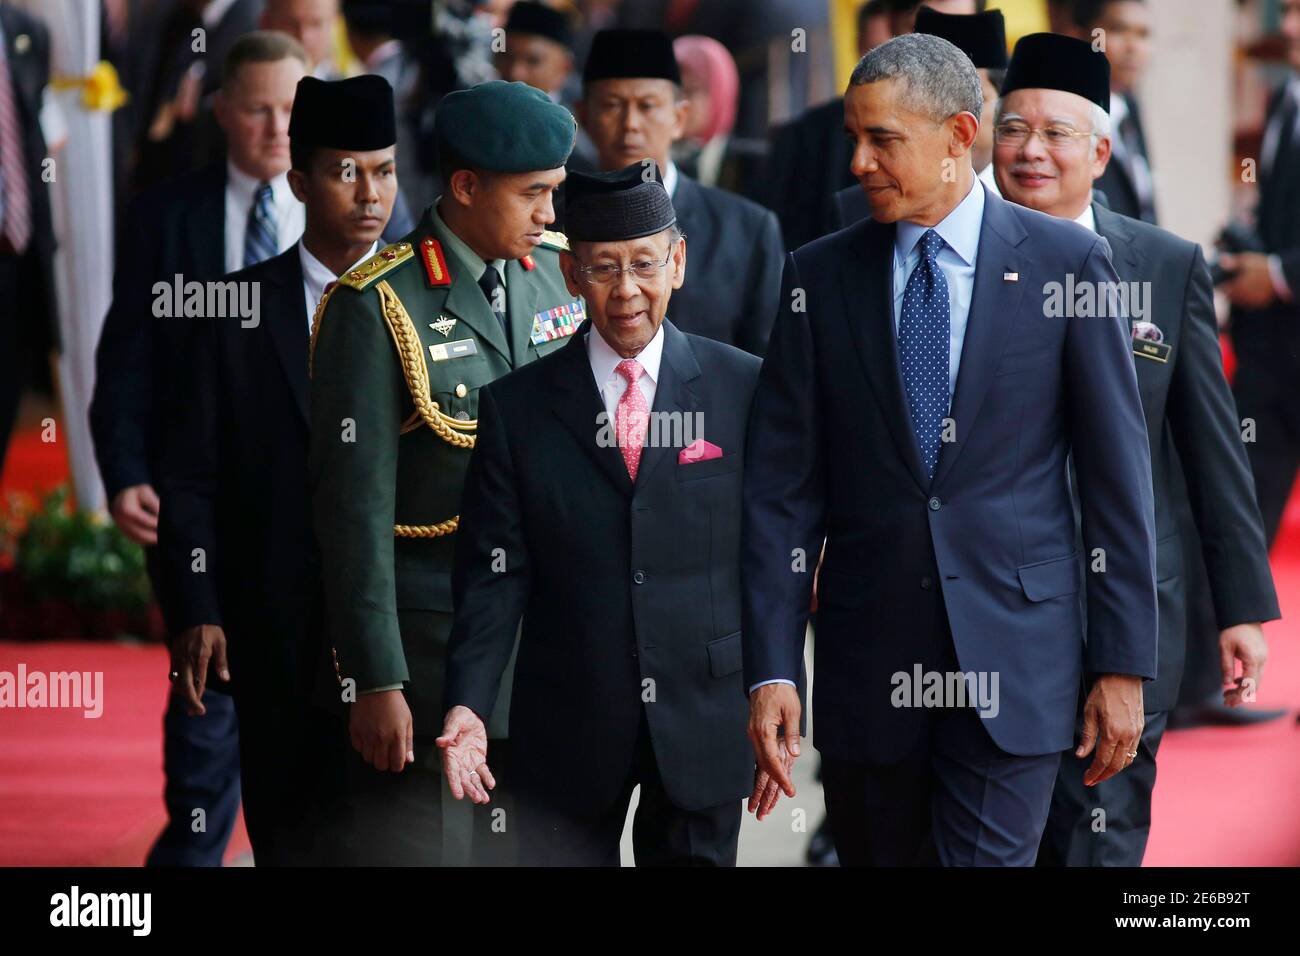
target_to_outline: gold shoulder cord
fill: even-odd
[[[410,317],[395,292],[386,281],[380,281],[376,287],[384,316],[397,349],[404,376],[417,412],[402,426],[403,433],[418,425],[414,422],[417,416],[441,438],[456,448],[470,449],[474,447],[475,435],[471,434],[477,426],[477,420],[461,421],[445,415],[430,395],[426,363],[418,334]],[[394,532],[397,537],[430,538],[449,534],[457,531],[459,515],[439,523],[425,526],[395,525]]]
[[[309,379],[312,375],[313,370],[314,354],[318,333],[327,303],[337,286],[333,284],[322,296],[313,315],[309,345]]]

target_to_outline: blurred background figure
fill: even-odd
[[[1155,187],[1137,92],[1150,59],[1151,13],[1145,0],[1075,0],[1074,19],[1080,36],[1096,45],[1104,42],[1102,49],[1111,64],[1111,90],[1110,113],[1113,130],[1113,156],[1105,172],[1094,185],[1105,194],[1110,209],[1120,214],[1152,223],[1157,223]]]
[[[674,51],[682,74],[682,90],[688,105],[685,135],[674,147],[674,159],[685,172],[705,185],[718,186],[733,192],[746,193],[745,182],[748,175],[753,175],[752,162],[760,153],[758,144],[733,138],[739,90],[739,78],[734,59],[724,45],[709,37],[689,35],[674,40]]]
[[[309,75],[324,80],[340,79],[345,69],[340,61],[336,35],[340,6],[339,0],[264,0],[265,5],[260,21],[260,29],[280,31],[294,37],[303,47],[309,59]]]

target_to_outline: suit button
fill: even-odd
[[[645,573],[641,570],[636,570],[633,575],[633,580],[635,584],[640,585],[645,583],[646,577]]]
[[[941,501],[936,497],[931,497],[928,502],[928,506],[931,511],[938,511],[942,505]]]
[[[932,578],[928,576],[923,576],[920,582],[921,589],[930,590],[934,584]]]
[[[458,383],[455,388],[455,395],[459,398],[464,398],[467,396],[468,392],[467,386],[463,383]]]

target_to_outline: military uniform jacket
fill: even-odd
[[[435,736],[441,727],[443,661],[452,608],[450,574],[462,487],[476,432],[480,388],[518,366],[561,347],[585,317],[582,302],[567,293],[557,264],[564,237],[551,232],[532,256],[506,263],[506,308],[511,335],[508,341],[479,285],[474,268],[458,254],[445,226],[431,208],[414,232],[341,277],[322,300],[313,327],[309,474],[314,522],[321,549],[327,632],[339,683],[354,679],[356,692],[404,684],[418,736]]]

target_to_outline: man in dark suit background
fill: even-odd
[[[1094,677],[1077,754],[1094,756],[1084,778],[1090,784],[1120,772],[1135,757],[1141,730],[1142,681],[1156,676],[1156,610],[1150,461],[1125,318],[1061,306],[1061,284],[1115,282],[1102,240],[1077,227],[1007,203],[977,184],[970,158],[982,105],[979,77],[967,56],[941,38],[912,33],[884,43],[858,63],[846,94],[846,116],[855,136],[853,167],[871,202],[873,218],[811,244],[788,257],[780,312],[757,389],[747,448],[742,549],[745,681],[750,690],[750,732],[760,769],[750,803],[767,812],[778,789],[793,797],[788,768],[799,753],[800,701],[795,689],[817,553],[826,545],[818,586],[815,718],[831,827],[842,864],[901,864],[926,860],[931,844],[944,865],[1030,865],[1038,848],[1062,751],[1072,745],[1081,678]],[[1087,640],[1078,595],[1083,578],[1065,462],[1074,454],[1087,555],[1103,549],[1106,571],[1087,574]]]
[[[1108,109],[1112,122],[1112,156],[1095,187],[1105,194],[1109,208],[1120,215],[1152,223],[1157,223],[1154,185],[1142,118],[1136,91],[1150,58],[1151,13],[1144,0],[1074,0],[1074,20],[1081,38],[1091,43],[1097,30],[1103,31],[1105,54],[1111,66],[1111,94]]]
[[[711,338],[762,355],[776,310],[782,247],[779,225],[773,213],[744,198],[699,183],[680,173],[669,158],[671,143],[684,134],[688,105],[681,91],[680,71],[668,35],[654,30],[604,30],[596,34],[583,74],[583,98],[578,105],[578,118],[596,146],[601,170],[615,171],[633,162],[654,163],[663,171],[665,184],[677,213],[679,227],[697,252],[692,262],[692,282],[681,289],[674,310],[674,324],[683,331]]]
[[[305,77],[298,83],[289,130],[293,165],[288,180],[306,215],[304,236],[285,253],[228,276],[226,281],[259,290],[256,323],[237,315],[206,317],[194,334],[185,401],[165,444],[160,541],[164,564],[175,598],[173,653],[180,691],[192,710],[198,710],[209,659],[227,662],[239,726],[241,778],[245,818],[257,866],[319,861],[328,845],[341,842],[338,831],[323,824],[340,781],[343,737],[342,721],[312,708],[312,692],[324,660],[320,626],[321,582],[307,487],[309,401],[308,346],[313,315],[328,283],[375,252],[398,193],[395,160],[396,125],[391,86],[379,76],[363,76],[332,83]],[[206,557],[202,567],[195,567],[196,548]]]
[[[182,317],[159,318],[156,283],[206,282],[286,250],[302,235],[303,209],[287,186],[288,153],[287,126],[296,84],[305,72],[306,56],[297,42],[282,33],[254,32],[239,39],[226,59],[216,113],[226,132],[228,152],[225,162],[151,189],[134,203],[119,234],[113,301],[105,321],[96,355],[96,383],[90,412],[92,433],[113,519],[127,536],[146,547],[146,563],[171,636],[174,632],[172,603],[157,556],[158,482],[166,417],[176,402],[188,400],[177,390],[193,324]],[[165,762],[170,822],[150,856],[151,863],[218,866],[239,804],[237,725],[230,697],[204,685],[205,675],[197,675],[202,707],[190,714],[178,694],[170,696],[165,726]],[[207,831],[193,833],[189,817],[196,806],[207,809]]]
[[[18,8],[0,4],[0,298],[6,305],[0,320],[0,472],[2,468],[31,358],[58,346],[57,314],[54,305],[54,280],[52,267],[55,245],[48,185],[43,177],[47,153],[39,115],[50,72],[50,43],[48,29],[38,20]]]
[[[686,246],[658,171],[634,163],[615,173],[568,176],[566,204],[570,248],[561,261],[570,294],[583,296],[591,322],[562,350],[483,388],[479,432],[463,499],[453,582],[456,616],[448,652],[447,717],[440,745],[452,795],[485,804],[495,781],[489,769],[485,725],[523,616],[512,696],[510,785],[518,797],[514,820],[523,864],[618,865],[620,837],[633,788],[642,787],[632,838],[637,864],[735,865],[743,795],[753,781],[742,694],[739,583],[740,484],[746,419],[758,371],[758,360],[732,347],[679,331],[665,316],[686,275]]]
[[[1093,184],[1111,157],[1109,118],[1100,103],[1088,101],[1087,90],[1107,88],[1108,60],[1073,38],[1041,34],[1018,44],[1002,95],[994,156],[1002,195],[1008,200],[1084,226],[1108,240],[1119,281],[1128,284],[1134,363],[1150,441],[1155,510],[1159,645],[1157,679],[1144,689],[1145,724],[1138,756],[1127,772],[1086,790],[1077,761],[1063,760],[1038,860],[1040,864],[1140,866],[1149,832],[1157,752],[1183,671],[1189,582],[1182,565],[1175,482],[1186,479],[1221,631],[1219,645],[1226,660],[1242,662],[1242,673],[1226,696],[1234,704],[1257,689],[1267,651],[1260,622],[1279,616],[1251,475],[1231,395],[1223,374],[1209,272],[1198,246],[1153,226],[1111,211],[1093,199]],[[1029,128],[1056,129],[1058,142],[1046,144]],[[1097,807],[1104,809],[1104,829],[1094,827]]]

